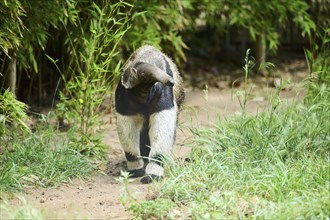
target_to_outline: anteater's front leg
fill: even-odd
[[[149,135],[151,148],[149,156],[149,162],[146,168],[146,176],[141,179],[141,183],[149,183],[153,180],[158,180],[162,178],[164,174],[163,161],[161,161],[165,158],[169,158],[172,156],[172,152],[175,139],[176,122],[177,118],[177,113],[176,107],[168,109],[157,112],[150,115],[150,126]]]
[[[140,115],[128,116],[117,113],[117,123],[118,135],[126,156],[128,170],[132,177],[139,177],[143,176],[145,172],[143,167],[144,165],[143,160],[140,156],[140,133],[143,127],[144,117]]]

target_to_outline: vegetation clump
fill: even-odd
[[[210,128],[192,128],[195,135],[195,143],[192,147],[192,152],[186,160],[177,162],[168,172],[168,179],[156,186],[156,190],[161,192],[159,198],[169,199],[175,206],[184,208],[179,214],[191,219],[225,219],[240,218],[244,219],[257,218],[267,219],[308,218],[327,219],[330,215],[329,207],[330,203],[330,123],[330,81],[325,76],[329,74],[329,65],[320,66],[315,65],[311,75],[312,79],[307,81],[305,88],[310,88],[304,99],[289,103],[283,101],[278,97],[281,87],[270,100],[270,107],[257,115],[249,115],[245,113],[246,101],[242,101],[242,114],[230,118],[223,121],[219,120]],[[156,205],[157,201],[153,200],[140,203],[140,207]],[[137,217],[145,216],[142,210],[137,208],[135,203],[134,213]],[[330,57],[319,56],[314,63],[325,63],[321,61]],[[170,218],[172,212],[169,211],[166,216]]]

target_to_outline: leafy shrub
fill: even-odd
[[[20,136],[23,135],[23,136],[30,132],[30,130],[26,122],[29,119],[26,113],[27,105],[17,100],[14,94],[10,90],[5,90],[3,94],[0,94],[0,140],[1,144],[0,148],[0,152],[5,149],[1,149],[2,147],[6,149],[11,146],[11,142],[16,139]]]
[[[192,25],[193,25],[190,20],[188,12],[193,10],[192,3],[194,1],[166,1],[166,2],[159,0],[156,1],[152,0],[148,0],[144,1],[130,1],[133,6],[131,13],[131,29],[125,34],[124,39],[121,43],[127,52],[132,52],[132,49],[136,49],[142,45],[149,44],[160,47],[178,62],[182,59],[185,59],[185,55],[183,51],[187,47],[183,41],[182,33]]]
[[[126,7],[133,7],[123,2],[119,2],[115,4],[105,4],[102,9],[97,4],[92,4],[88,11],[91,17],[85,20],[89,25],[86,26],[78,23],[82,32],[78,34],[68,30],[69,45],[73,54],[72,65],[68,67],[62,75],[65,83],[65,89],[61,94],[61,101],[57,106],[57,112],[60,117],[64,118],[71,127],[69,133],[72,148],[79,152],[83,152],[88,155],[102,156],[104,152],[104,147],[101,143],[101,136],[98,128],[99,126],[99,108],[103,101],[105,96],[111,92],[110,81],[115,79],[118,74],[121,66],[121,62],[116,63],[116,57],[119,52],[118,44],[125,33],[129,28],[127,15],[121,11]],[[70,75],[74,78],[66,82],[66,75]],[[71,9],[75,11],[74,2]],[[76,10],[76,12],[78,17],[80,12]]]

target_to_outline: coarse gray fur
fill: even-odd
[[[149,183],[154,179],[158,179],[162,178],[164,174],[163,164],[159,162],[162,158],[171,157],[175,139],[177,119],[179,111],[184,99],[184,90],[182,78],[175,64],[169,57],[152,46],[147,45],[140,48],[130,56],[125,66],[116,90],[117,129],[119,138],[126,155],[128,170],[135,177],[146,175],[140,180],[144,183]],[[141,155],[141,149],[140,142],[144,145],[143,141],[143,132],[147,132],[148,140],[146,146],[142,146],[148,148],[149,154],[149,160],[146,166]],[[142,105],[144,109],[140,109]]]

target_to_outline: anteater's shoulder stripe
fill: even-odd
[[[165,70],[168,75],[172,77],[173,77],[173,72],[168,61],[164,55],[162,57],[165,64]]]

